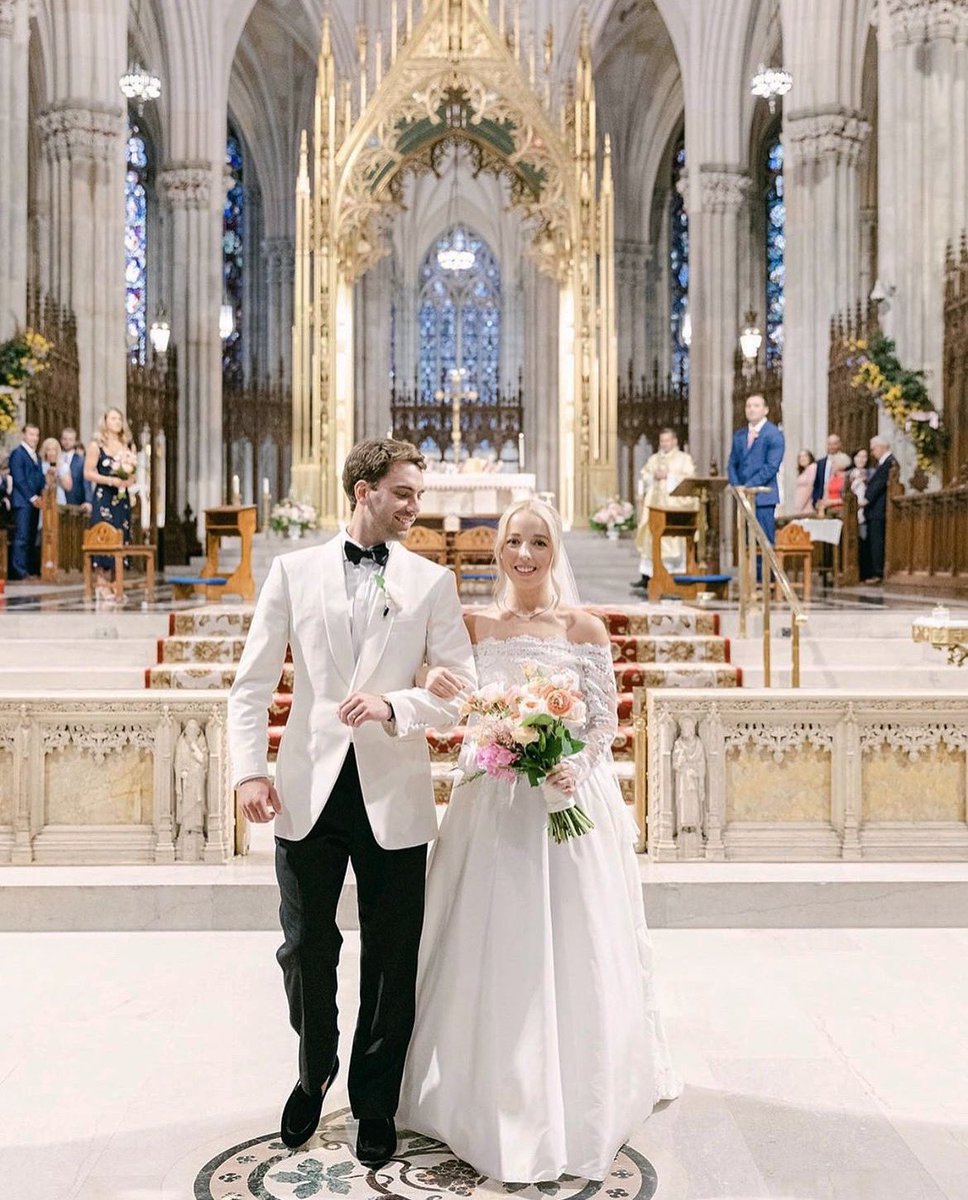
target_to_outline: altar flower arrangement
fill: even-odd
[[[918,468],[927,471],[947,446],[948,435],[928,395],[924,372],[904,368],[897,357],[894,341],[881,333],[869,339],[849,339],[847,345],[851,355],[850,364],[854,370],[851,380],[852,386],[865,389],[888,413],[896,427],[909,435],[915,447]]]
[[[602,506],[589,520],[590,527],[599,532],[609,533],[613,531],[630,530],[636,527],[636,515],[634,506],[630,502],[621,500],[615,497]]]
[[[288,533],[292,536],[301,536],[303,532],[316,526],[317,516],[314,506],[306,502],[294,500],[290,497],[275,504],[270,515],[270,525],[273,530],[281,534]]]
[[[538,787],[563,759],[579,752],[585,745],[574,733],[586,720],[586,707],[578,687],[578,678],[573,672],[565,671],[548,676],[543,675],[535,663],[525,663],[525,684],[520,687],[503,687],[498,684],[487,685],[465,699],[461,707],[462,718],[477,715],[482,719],[474,728],[474,759],[478,770],[462,779],[462,784],[485,775],[514,784],[518,776],[526,776],[531,787]],[[580,805],[574,804],[548,813],[548,834],[557,843],[582,835],[595,827]],[[563,797],[559,792],[554,802],[556,809]]]
[[[34,330],[28,328],[19,335],[0,344],[0,434],[6,433],[17,422],[19,411],[19,393],[29,379],[47,369],[49,356],[54,344]]]

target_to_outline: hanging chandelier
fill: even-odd
[[[140,112],[146,102],[158,99],[161,94],[162,86],[159,77],[152,74],[138,61],[134,59],[120,79],[119,84],[121,91],[128,100],[137,103]]]
[[[466,232],[462,227],[456,226],[459,152],[459,147],[455,146],[453,178],[447,211],[447,226],[449,233],[449,243],[437,250],[437,261],[441,269],[449,271],[467,271],[473,267],[476,259],[475,253],[468,243]]]
[[[751,81],[751,92],[755,97],[767,99],[771,113],[775,113],[777,100],[786,95],[791,89],[793,80],[791,73],[782,68],[767,67],[761,62]]]

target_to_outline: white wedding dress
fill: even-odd
[[[401,1095],[399,1121],[408,1128],[435,1137],[481,1173],[503,1182],[545,1182],[567,1175],[604,1180],[620,1147],[648,1116],[659,1099],[675,1097],[682,1088],[671,1068],[653,994],[651,950],[634,847],[635,829],[612,769],[611,744],[617,725],[614,667],[607,646],[518,634],[505,640],[485,639],[475,646],[479,683],[523,683],[522,664],[535,661],[545,674],[567,668],[579,673],[587,707],[586,748],[571,760],[580,772],[576,796],[596,829],[558,846],[548,837],[545,795],[521,779],[514,785],[484,777],[455,788],[431,856],[417,990],[417,1014]],[[470,745],[461,760],[473,771]]]

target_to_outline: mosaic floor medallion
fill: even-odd
[[[607,1179],[600,1183],[564,1176],[557,1182],[534,1184],[503,1184],[481,1175],[438,1141],[403,1130],[399,1131],[397,1156],[387,1167],[375,1172],[360,1166],[353,1153],[356,1126],[345,1109],[328,1116],[311,1142],[300,1151],[290,1152],[275,1134],[254,1139],[217,1155],[202,1170],[195,1181],[194,1200],[301,1200],[384,1197],[388,1200],[441,1200],[513,1196],[518,1200],[585,1200],[598,1194],[611,1200],[653,1200],[658,1178],[650,1162],[629,1147],[622,1148]]]

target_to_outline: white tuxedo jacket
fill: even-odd
[[[268,708],[283,667],[287,645],[291,646],[294,671],[293,702],[277,759],[275,783],[283,808],[275,820],[275,834],[294,841],[307,836],[328,799],[350,744],[354,744],[362,793],[374,837],[387,850],[423,844],[436,837],[437,829],[426,728],[448,729],[458,722],[458,702],[444,702],[413,683],[420,665],[443,666],[476,685],[473,654],[452,572],[392,543],[384,573],[387,602],[374,604],[358,661],[354,660],[341,536],[322,545],[275,558],[261,591],[228,703],[228,732],[233,781],[267,774]],[[395,723],[369,722],[354,730],[338,721],[336,713],[343,701],[355,689],[387,696],[394,708]]]

